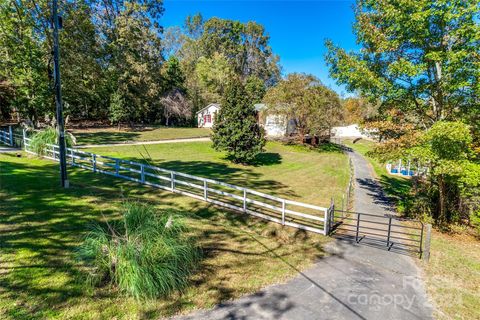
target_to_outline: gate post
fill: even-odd
[[[387,238],[387,247],[389,247],[390,243],[391,228],[392,218],[393,217],[389,217],[388,231]]]
[[[359,241],[358,239],[359,235],[360,219],[360,213],[357,213],[357,219],[356,234],[355,239],[358,244]]]
[[[426,229],[425,236],[425,240],[423,254],[423,259],[424,261],[428,262],[430,257],[430,251],[431,233],[432,226],[431,224],[427,224],[425,227]]]

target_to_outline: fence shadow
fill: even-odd
[[[151,188],[75,168],[69,170],[71,189],[62,189],[59,185],[58,164],[39,160],[13,160],[2,162],[0,173],[1,190],[0,195],[0,243],[1,247],[0,274],[1,297],[7,301],[17,301],[16,305],[6,307],[5,312],[17,319],[43,319],[53,309],[59,312],[73,304],[80,304],[89,299],[99,300],[95,307],[100,314],[102,306],[118,298],[115,292],[103,289],[88,297],[82,285],[82,270],[75,257],[76,248],[92,223],[118,219],[115,207],[126,197],[141,201],[148,201],[160,207],[170,206],[188,219],[198,243],[204,248],[205,252],[199,271],[192,279],[192,287],[202,286],[212,294],[214,303],[220,303],[238,296],[242,289],[230,287],[231,277],[228,270],[248,268],[259,259],[264,260],[263,264],[269,264],[273,255],[288,261],[289,256],[306,250],[316,250],[318,258],[322,257],[322,247],[292,245],[309,241],[311,236],[302,231],[290,229],[292,243],[282,242],[278,226],[269,231],[270,245],[266,247],[260,246],[251,237],[261,237],[270,225],[258,219],[193,200],[179,201],[182,196],[165,191],[156,190],[153,197]],[[168,310],[177,310],[184,305],[192,305],[191,299],[180,294],[178,298],[162,301]],[[157,317],[158,310],[145,311],[144,317]],[[227,175],[239,175],[237,179],[245,179],[239,171],[227,171]],[[266,181],[274,188],[284,188],[281,184]],[[279,238],[270,239],[270,235],[277,233]],[[44,285],[38,286],[36,281],[43,281]],[[16,155],[1,155],[12,158]],[[185,163],[185,169],[192,164]],[[307,256],[312,257],[311,251]]]
[[[88,144],[101,144],[116,143],[120,143],[134,140],[141,135],[138,133],[131,132],[127,132],[121,131],[123,132],[78,132],[74,134],[78,141],[80,146]]]

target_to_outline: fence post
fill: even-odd
[[[247,210],[247,191],[244,187],[243,192],[243,210],[246,214]]]
[[[141,178],[141,182],[144,183],[145,183],[145,168],[143,164],[140,164]]]
[[[430,251],[431,233],[432,226],[431,224],[427,224],[425,227],[426,229],[425,234],[425,238],[423,254],[423,260],[427,262],[429,261],[430,255]]]
[[[74,150],[73,148],[69,149],[71,150],[71,158],[72,166],[76,165],[75,164]]]
[[[334,199],[332,196],[331,201],[330,211],[329,218],[329,233],[333,227],[335,216],[335,208]]]
[[[282,225],[285,225],[285,215],[286,203],[284,199],[282,199]]]
[[[118,176],[119,174],[119,159],[115,159],[115,175]]]
[[[12,146],[14,146],[13,135],[12,126],[9,126],[9,132],[10,146],[14,147]]]
[[[204,200],[207,201],[208,201],[208,189],[207,182],[208,181],[204,180]]]
[[[174,172],[171,172],[171,191],[173,192],[175,189],[175,184],[174,182],[175,176]]]
[[[92,154],[92,161],[93,171],[95,174],[97,170],[96,169],[96,154]]]
[[[357,213],[357,219],[356,234],[355,238],[357,243],[360,241],[358,239],[359,235],[360,219],[360,213]]]

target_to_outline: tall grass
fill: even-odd
[[[180,216],[168,211],[157,213],[152,206],[133,202],[126,202],[122,208],[122,219],[106,226],[96,225],[87,236],[79,251],[79,255],[89,267],[86,283],[90,286],[95,286],[110,283],[129,295],[139,298],[151,298],[168,295],[174,291],[184,288],[188,283],[189,277],[195,269],[199,261],[201,254],[200,250],[187,236],[187,228]]]
[[[53,127],[48,127],[47,129],[40,131],[33,135],[30,145],[31,149],[36,153],[40,155],[44,154],[48,144],[58,144],[58,131]],[[66,132],[65,139],[66,146],[69,147],[73,146],[76,142],[75,137],[70,133]]]

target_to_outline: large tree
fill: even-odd
[[[286,119],[295,119],[300,140],[306,134],[320,134],[337,124],[342,120],[343,115],[341,102],[337,94],[333,91],[323,85],[319,79],[312,75],[296,73],[293,73],[288,75],[275,86],[269,89],[264,98],[264,102],[267,104],[269,111],[285,116]]]
[[[61,1],[58,6],[63,18],[63,28],[60,33],[62,88],[66,114],[78,119],[107,119],[111,99],[113,98],[126,102],[116,106],[123,105],[129,120],[149,120],[150,110],[158,106],[162,92],[162,79],[160,70],[163,62],[161,40],[162,27],[157,24],[163,10],[162,0],[118,0],[112,1],[92,0],[79,0],[77,1]],[[0,0],[0,81],[9,84],[14,93],[13,99],[9,99],[10,109],[18,110],[23,117],[30,118],[35,123],[44,116],[54,114],[54,103],[52,87],[52,60],[51,1],[43,0],[20,1],[14,0]],[[121,100],[113,95],[122,95]]]
[[[471,120],[478,119],[480,84],[480,44],[479,5],[478,1],[453,0],[407,0],[403,1],[389,0],[358,0],[355,9],[355,19],[354,30],[358,42],[362,47],[361,52],[347,52],[327,40],[328,53],[327,58],[331,75],[350,90],[360,92],[362,95],[381,102],[384,109],[399,109],[421,127],[428,127],[437,121],[453,119],[460,117]]]
[[[357,39],[362,48],[359,52],[347,52],[327,40],[328,53],[327,60],[330,66],[330,74],[351,91],[355,91],[375,102],[380,103],[379,115],[374,122],[368,124],[384,142],[376,148],[375,153],[382,160],[391,160],[401,158],[408,160],[422,159],[429,164],[428,181],[421,181],[421,186],[428,190],[428,206],[431,210],[430,214],[440,223],[452,221],[459,212],[460,204],[465,204],[465,195],[459,192],[458,181],[468,176],[470,186],[479,185],[478,178],[468,174],[471,168],[478,168],[478,153],[475,160],[472,143],[479,145],[480,129],[480,31],[480,5],[479,1],[452,0],[358,0],[355,9],[356,20],[354,28]],[[422,210],[422,204],[410,209],[417,212]],[[416,194],[415,200],[422,198]],[[466,166],[467,160],[472,162]]]
[[[167,30],[165,37],[166,45],[166,51],[179,57],[183,69],[186,76],[186,83],[188,94],[194,105],[194,110],[204,107],[206,103],[213,102],[220,99],[225,88],[226,79],[239,78],[243,81],[253,77],[260,80],[263,87],[269,87],[275,84],[280,78],[280,69],[277,56],[273,53],[269,43],[269,37],[263,26],[254,22],[242,23],[238,21],[216,18],[212,18],[205,21],[201,15],[188,16],[182,29],[172,28]]]

